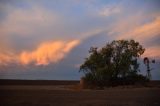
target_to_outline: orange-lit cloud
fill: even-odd
[[[17,60],[16,56],[12,53],[0,53],[0,65],[4,65],[5,66],[9,64],[10,63],[15,62],[16,64]]]
[[[155,18],[153,21],[152,21],[142,25],[138,25],[134,27],[127,30],[127,27],[126,30],[124,30],[120,31],[124,33],[120,33],[119,37],[118,35],[117,38],[118,39],[134,39],[139,42],[143,45],[145,45],[149,43],[147,42],[153,39],[159,38],[160,34],[160,17]],[[160,58],[160,47],[156,46],[149,46],[145,47],[146,49],[146,50],[143,55],[143,57],[147,57]],[[157,42],[152,42],[155,43]]]
[[[36,65],[48,65],[50,63],[56,63],[60,61],[62,59],[76,46],[81,42],[78,40],[74,40],[72,41],[67,42],[63,41],[60,41],[46,42],[39,45],[35,50],[31,51],[24,51],[19,54],[11,53],[13,52],[7,53],[9,52],[5,53],[0,53],[0,65],[7,65],[11,63],[13,63],[27,65],[32,63]]]
[[[151,48],[147,48],[143,55],[142,56],[142,57],[146,57],[155,58],[155,59],[160,58],[160,47],[149,47]]]
[[[24,51],[21,53],[19,59],[20,57],[20,63],[25,64],[35,63],[37,65],[46,65],[50,63],[50,62],[55,63],[59,61],[64,58],[67,54],[68,53],[77,45],[79,44],[79,41],[77,40],[72,40],[74,41],[66,42],[68,43],[61,41],[49,42],[43,43],[40,45],[39,45],[37,49],[29,52],[28,51]]]
[[[129,38],[133,38],[141,42],[145,42],[145,41],[150,39],[156,36],[159,36],[160,32],[160,17],[157,17],[156,19],[149,23],[145,24],[141,26],[138,26],[129,31],[127,31],[122,35],[119,36],[118,39],[122,39],[126,38],[124,39]]]

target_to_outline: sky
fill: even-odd
[[[139,42],[146,49],[140,60],[140,65],[141,73],[145,75],[146,68],[142,61],[144,57],[148,56],[150,60],[155,59],[156,63],[151,65],[152,71],[152,80],[160,80],[160,0],[0,0],[0,79],[26,79],[65,80],[78,80],[84,75],[81,73],[79,73],[79,67],[85,60],[88,55],[88,51],[91,46],[102,47],[107,43],[113,40],[117,40],[124,39],[128,40],[133,39]]]

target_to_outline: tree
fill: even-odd
[[[145,50],[139,43],[134,41],[135,40],[115,40],[110,43],[106,44],[105,46],[100,49],[99,49],[96,47],[91,47],[89,51],[89,57],[85,59],[84,63],[80,66],[80,71],[84,72],[85,74],[84,79],[90,84],[95,84],[99,86],[105,86],[105,85],[113,82],[114,81],[124,80],[125,79],[134,77],[138,75],[137,73],[139,70],[139,65],[137,61],[139,57],[143,54]]]

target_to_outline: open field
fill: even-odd
[[[104,90],[88,90],[72,89],[72,86],[79,83],[78,81],[48,81],[48,85],[44,82],[46,81],[41,81],[41,83],[37,84],[35,80],[35,82],[30,81],[26,84],[27,81],[24,81],[24,84],[22,80],[21,83],[15,81],[11,81],[7,83],[4,84],[5,80],[4,82],[0,81],[0,106],[160,106],[160,91],[159,82],[150,82],[152,86],[146,87],[121,87],[107,88]],[[33,82],[31,83],[33,84],[29,84],[29,83]]]

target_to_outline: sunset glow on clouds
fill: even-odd
[[[18,64],[27,65],[32,63],[36,65],[48,65],[50,63],[56,63],[64,58],[73,48],[79,44],[79,42],[78,40],[75,40],[67,42],[61,41],[46,42],[41,44],[34,50],[32,51],[24,51],[19,54],[10,54],[6,53],[0,54],[0,64],[3,65],[9,65],[9,64],[14,62]]]
[[[42,78],[51,79],[47,77],[51,74],[54,75],[53,79],[59,77],[62,73],[65,77],[66,72],[71,73],[64,78],[73,79],[77,79],[80,77],[78,73],[79,68],[78,68],[88,54],[89,47],[94,46],[102,47],[105,43],[117,39],[133,39],[139,42],[146,50],[141,58],[146,56],[150,58],[156,58],[158,62],[156,63],[157,68],[159,66],[160,56],[160,16],[159,9],[160,1],[158,0],[136,0],[132,1],[128,0],[120,0],[116,1],[108,0],[85,0],[87,1],[79,0],[38,0],[38,2],[35,0],[30,1],[28,0],[0,0],[0,77],[9,78],[36,78],[28,73],[30,72],[39,72],[38,75],[43,77],[35,77],[38,78]],[[42,67],[40,66],[44,66],[47,73],[41,73],[37,67]],[[19,76],[8,72],[13,72],[13,70],[19,70],[16,72],[23,74]],[[21,70],[24,68],[21,66],[27,67],[25,74]],[[1,71],[5,65],[6,68],[2,75]]]
[[[145,52],[142,56],[145,57],[147,57],[155,59],[159,59],[160,57],[160,46],[156,47],[156,46],[148,48],[147,48]]]
[[[160,36],[160,17],[155,17],[157,18],[152,21],[141,26],[137,26],[137,27],[133,29],[129,32],[124,33],[124,35],[120,36],[119,39],[128,38],[134,37],[134,39],[138,39],[137,40],[145,42],[145,41],[157,36],[157,37]]]
[[[13,62],[13,61],[16,62],[17,60],[14,55],[15,54],[5,54],[7,53],[3,54],[5,53],[0,53],[0,64],[3,65],[7,65]]]
[[[160,36],[160,18],[158,17],[156,17],[156,19],[152,21],[141,26],[138,26],[134,28],[130,31],[125,31],[127,32],[123,33],[123,35],[118,36],[118,39],[133,39],[133,38],[138,41],[141,42],[142,42],[143,46],[145,43],[146,45],[148,41],[152,39],[158,38],[159,40]],[[155,46],[153,47],[148,47],[143,55],[143,57],[155,57],[153,58],[157,57],[160,57],[160,46]],[[154,41],[153,43],[155,43]]]
[[[77,40],[73,40],[75,41],[66,42],[68,43],[60,41],[50,42],[44,43],[40,45],[37,49],[30,52],[24,51],[20,54],[20,62],[23,64],[28,64],[32,62],[33,62],[37,65],[48,65],[51,61],[51,63],[55,63],[59,61],[64,58],[67,54],[68,53],[77,45],[79,44],[79,41]]]

